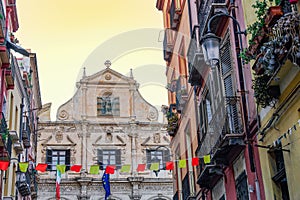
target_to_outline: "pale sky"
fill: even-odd
[[[17,9],[20,28],[15,35],[19,40],[22,47],[31,49],[31,51],[37,54],[37,58],[42,98],[42,104],[52,102],[51,119],[55,120],[57,108],[71,98],[75,91],[75,84],[82,75],[82,68],[86,67],[87,76],[104,69],[104,62],[108,59],[112,61],[111,68],[123,74],[128,75],[130,68],[133,68],[134,77],[141,84],[140,91],[146,100],[158,107],[163,104],[167,104],[167,92],[165,88],[166,83],[165,76],[165,63],[163,59],[162,48],[162,30],[163,26],[162,17],[162,13],[155,8],[156,0],[91,0],[87,1],[71,0],[25,0],[17,2]]]

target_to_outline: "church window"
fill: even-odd
[[[97,97],[97,116],[119,116],[120,114],[120,108],[119,97],[104,96],[102,97]]]

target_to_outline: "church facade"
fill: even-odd
[[[61,199],[72,200],[78,199],[91,200],[103,200],[105,195],[101,179],[106,165],[116,165],[115,173],[110,175],[111,194],[109,199],[120,200],[172,200],[173,191],[172,172],[165,170],[165,163],[171,159],[169,148],[169,138],[164,124],[158,121],[158,110],[144,99],[138,91],[139,84],[134,79],[132,73],[127,77],[111,69],[110,62],[106,62],[104,70],[90,76],[86,76],[85,71],[80,81],[76,83],[77,90],[72,98],[58,108],[55,122],[50,120],[50,112],[51,104],[45,104],[39,114],[37,163],[48,163],[47,172],[38,172],[38,199],[49,200],[55,199],[56,164],[65,164],[67,172],[62,175],[60,187]],[[92,165],[99,165],[100,173],[96,175],[89,174],[89,170]],[[82,165],[81,172],[74,172],[69,170],[71,165]],[[152,162],[159,162],[159,171],[149,170]],[[130,172],[123,172],[119,169],[124,165],[130,165]],[[138,164],[145,164],[145,170],[137,171]]]

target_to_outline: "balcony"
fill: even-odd
[[[9,132],[9,136],[11,139],[13,143],[20,141],[19,140],[19,139],[18,135],[16,131],[10,130]]]
[[[197,86],[201,87],[204,82],[205,78],[204,78],[207,74],[209,68],[204,61],[202,50],[200,46],[200,33],[199,26],[194,26],[192,37],[190,42],[188,51],[187,55],[188,59],[189,77],[189,84],[190,82],[192,86]]]
[[[22,143],[18,142],[14,143],[13,142],[13,147],[16,153],[18,154],[22,154],[24,149]]]
[[[176,109],[178,113],[181,113],[182,109],[183,110],[188,99],[187,83],[186,78],[182,75],[178,77],[176,85]]]
[[[31,195],[30,185],[31,183],[31,176],[29,171],[28,171],[25,173],[18,171],[17,172],[17,178],[16,185],[19,192],[23,197]]]
[[[30,138],[30,131],[31,133],[30,129],[28,117],[26,116],[24,121],[23,124],[22,139],[24,148],[28,148],[31,147]]]
[[[5,71],[5,77],[7,85],[7,89],[9,90],[10,89],[14,89],[14,74],[12,70],[12,68],[7,68]]]
[[[227,165],[227,166],[235,160],[245,147],[244,138],[244,134],[226,134],[222,140],[222,141],[219,147],[215,152],[212,159],[213,160],[217,163]]]
[[[1,44],[3,45],[0,45],[0,57],[2,62],[2,66],[0,67],[5,68],[9,67],[9,54],[7,49],[5,45]]]
[[[172,0],[171,5],[169,12],[170,16],[170,20],[171,28],[173,29],[177,29],[178,24],[179,25],[181,14],[181,8],[180,1],[176,0]]]
[[[199,184],[201,188],[204,188],[211,189],[215,186],[218,181],[223,175],[223,170],[221,165],[209,164],[210,165],[205,165],[205,166],[201,173],[198,177],[197,184]]]
[[[228,8],[227,8],[225,0],[208,0],[206,1],[200,1],[199,5],[198,6],[198,19],[202,19],[200,20],[199,21],[199,30],[201,30],[201,35],[205,32],[207,31],[207,25],[208,21],[211,17],[217,13],[221,12],[226,13],[228,12]],[[227,20],[225,17],[221,17],[216,19],[215,19],[211,25],[212,31],[213,32],[219,34],[220,31],[223,30],[223,26],[227,23],[224,22]]]
[[[168,62],[171,60],[172,55],[174,46],[174,41],[175,43],[174,39],[175,35],[174,31],[173,31],[170,29],[165,29],[165,31],[163,45],[164,60]]]
[[[179,118],[178,115],[175,110],[176,106],[175,104],[171,104],[169,108],[169,111],[167,113],[167,121],[168,119],[167,131],[169,135],[174,137],[176,134],[179,126],[178,122]]]

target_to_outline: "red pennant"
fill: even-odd
[[[3,171],[7,170],[8,167],[10,162],[8,161],[0,161],[0,170],[5,170]]]
[[[192,158],[192,166],[198,166],[199,164],[199,158],[195,157],[197,158]]]
[[[145,171],[146,165],[147,164],[138,164],[137,171],[137,172],[141,172]]]
[[[49,165],[40,163],[36,166],[35,170],[42,172],[45,172],[47,168],[47,166]]]
[[[114,174],[115,168],[115,166],[109,165],[106,167],[105,173],[108,174]]]
[[[74,165],[70,167],[70,170],[76,172],[80,172],[80,171],[82,167],[81,165]]]
[[[174,168],[174,163],[170,161],[171,162],[166,162],[166,170],[173,170]]]

